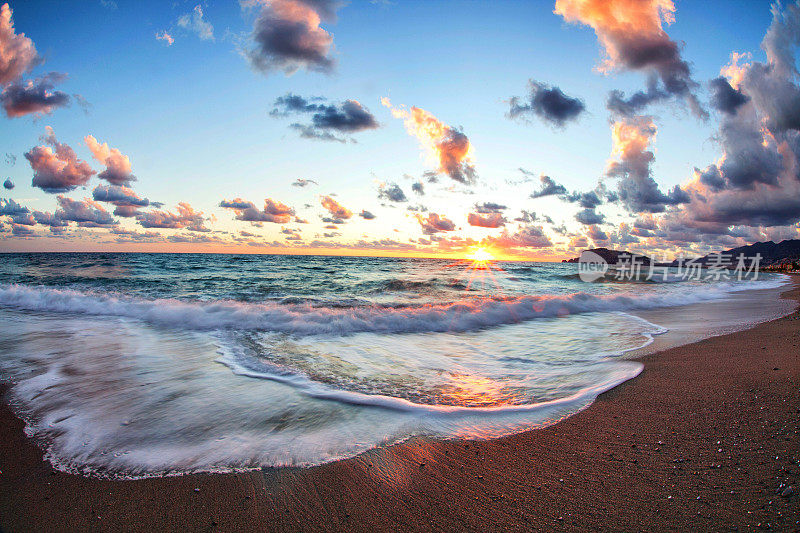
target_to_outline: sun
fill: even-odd
[[[492,261],[496,258],[485,248],[477,248],[467,257],[476,262],[484,263],[487,262]]]

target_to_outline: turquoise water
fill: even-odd
[[[550,424],[587,406],[597,394],[638,374],[642,365],[619,356],[646,345],[666,329],[636,316],[636,312],[723,301],[744,289],[779,287],[785,278],[769,275],[747,282],[581,282],[575,264],[493,263],[482,269],[469,262],[412,259],[156,254],[5,254],[0,269],[0,373],[11,385],[10,398],[27,423],[27,431],[45,446],[49,459],[61,469],[110,476],[141,476],[286,465],[310,465],[338,459],[413,436],[487,438]]]

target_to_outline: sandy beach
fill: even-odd
[[[640,376],[600,396],[589,408],[550,427],[489,441],[436,441],[420,439],[366,453],[352,459],[305,469],[267,469],[238,474],[196,475],[129,481],[92,479],[58,472],[42,459],[42,451],[24,435],[23,424],[6,405],[0,411],[0,527],[1,531],[60,530],[164,530],[222,531],[245,530],[296,531],[331,530],[361,531],[468,530],[755,530],[800,531],[800,455],[797,438],[800,425],[800,314],[795,314],[742,331],[642,357],[645,368]],[[797,278],[784,298],[800,298]]]

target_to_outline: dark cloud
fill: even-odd
[[[709,85],[711,89],[711,104],[716,110],[730,114],[735,114],[739,107],[740,107],[749,101],[749,97],[731,86],[727,79],[723,77],[719,77],[710,81]]]
[[[29,213],[29,209],[19,204],[12,199],[8,199],[0,198],[0,216],[14,216],[23,215]]]
[[[512,97],[509,102],[510,107],[507,116],[512,119],[521,118],[528,119],[534,115],[551,124],[563,128],[567,122],[577,119],[585,110],[585,104],[581,99],[568,96],[562,92],[561,88],[551,86],[532,79],[528,82],[529,93],[523,100],[519,97]]]
[[[315,180],[299,178],[292,183],[292,186],[300,187],[303,188],[312,184],[317,185],[319,184]]]
[[[476,203],[474,206],[475,212],[482,214],[487,214],[500,213],[507,209],[507,206],[491,202],[485,202],[481,204]]]
[[[0,94],[0,101],[7,117],[12,118],[18,118],[29,114],[40,115],[50,114],[56,108],[67,106],[71,102],[68,94],[55,89],[55,85],[65,79],[66,75],[53,72],[42,77],[25,81],[19,80],[7,85]]]
[[[550,177],[543,174],[539,178],[541,186],[538,190],[533,192],[530,196],[532,198],[539,198],[547,196],[568,194],[564,186],[557,183]]]
[[[362,210],[359,214],[359,216],[366,220],[371,220],[376,218],[375,215],[370,212],[366,210]]]
[[[570,194],[563,195],[562,199],[569,202],[579,204],[582,208],[593,209],[602,204],[602,200],[595,191],[590,191],[586,192],[574,192]]]
[[[128,218],[136,216],[139,208],[146,207],[150,205],[149,199],[140,197],[131,189],[123,186],[107,185],[98,185],[93,191],[93,199],[96,201],[106,202],[116,206],[114,211],[114,215]]]
[[[53,130],[48,126],[45,134],[40,140],[48,146],[38,146],[25,153],[25,157],[29,162],[34,173],[32,185],[50,193],[66,192],[86,184],[96,172],[84,161],[78,159],[73,149],[66,144],[60,143],[56,140]]]
[[[4,181],[3,186],[6,190],[10,190],[14,189],[15,185],[10,178],[8,178]]]
[[[381,184],[378,189],[378,198],[387,200],[393,202],[405,202],[408,200],[405,194],[398,184],[394,183],[389,184]]]
[[[345,142],[345,139],[334,134],[351,134],[377,128],[381,126],[365,106],[354,100],[347,100],[341,103],[327,104],[322,97],[314,97],[309,99],[289,93],[276,99],[271,115],[277,117],[283,117],[294,115],[309,114],[311,118],[311,124],[294,123],[289,126],[299,131],[302,137],[315,139]]]
[[[423,182],[419,181],[418,181],[416,182],[415,182],[411,185],[412,191],[419,195],[423,195],[425,194]]]
[[[254,45],[246,54],[253,67],[265,73],[276,70],[291,74],[302,68],[312,71],[330,72],[336,63],[331,56],[333,48],[333,37],[320,26],[321,21],[334,21],[337,3],[329,0],[272,0],[268,2],[250,2],[260,4],[261,10],[256,20],[252,34]]]
[[[592,208],[586,208],[576,213],[575,218],[579,223],[587,225],[592,225],[599,224],[603,222],[605,218],[602,214],[598,213]]]
[[[483,241],[485,244],[499,247],[504,249],[523,248],[532,248],[537,249],[552,246],[550,239],[545,235],[541,226],[531,226],[520,227],[517,232],[512,234],[505,230],[498,237],[489,237]]]

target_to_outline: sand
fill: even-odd
[[[259,530],[292,531],[319,530],[374,531],[468,530],[746,530],[800,531],[800,314],[796,314],[743,331],[668,350],[641,358],[646,367],[640,376],[600,396],[591,407],[550,427],[490,441],[439,441],[420,439],[366,453],[356,458],[307,469],[267,469],[239,474],[195,475],[132,481],[112,481],[87,478],[54,471],[23,431],[24,424],[4,405],[0,410],[0,525],[1,531],[56,530],[185,530],[210,531]],[[775,492],[783,482],[793,486],[793,494],[784,498]],[[799,299],[798,279],[793,290],[783,296]]]

